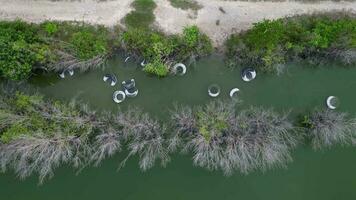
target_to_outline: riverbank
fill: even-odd
[[[185,10],[174,8],[167,0],[156,0],[157,7],[154,11],[155,17],[155,25],[159,27],[166,33],[181,33],[184,27],[190,25],[196,25],[211,38],[215,47],[221,46],[228,36],[232,33],[236,33],[251,28],[253,24],[264,19],[274,19],[286,16],[316,12],[338,10],[348,10],[352,12],[356,12],[356,2],[334,2],[328,1],[315,3],[285,2],[242,2],[238,1],[202,0],[196,0],[203,7],[197,11]],[[130,5],[134,0],[117,0],[101,2],[90,0],[77,2],[67,1],[54,2],[45,0],[34,1],[30,0],[25,1],[19,0],[1,0],[0,15],[0,19],[7,20],[11,20],[19,18],[28,21],[37,23],[47,20],[57,20],[70,21],[75,20],[95,24],[102,24],[106,26],[113,26],[122,23],[122,20],[132,9]],[[221,12],[220,6],[225,12]]]

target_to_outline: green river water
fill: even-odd
[[[129,161],[126,166],[118,172],[116,171],[118,164],[125,155],[117,155],[107,160],[98,168],[92,167],[86,168],[77,175],[75,171],[64,166],[56,171],[55,177],[38,187],[36,177],[31,177],[23,181],[19,180],[10,172],[0,175],[0,200],[7,200],[100,200],[179,200],[235,200],[239,199],[246,200],[356,200],[356,153],[355,148],[347,148],[337,147],[321,152],[315,152],[308,146],[300,146],[294,153],[294,162],[288,165],[287,169],[276,169],[265,172],[256,172],[249,175],[241,175],[237,173],[230,177],[225,177],[219,172],[212,172],[192,166],[192,162],[189,155],[174,155],[171,161],[166,168],[158,166],[145,173],[140,171],[136,159]],[[51,98],[66,100],[76,97],[97,110],[111,110],[116,112],[118,108],[127,109],[131,106],[138,106],[163,121],[169,116],[168,110],[173,107],[173,103],[192,105],[201,105],[211,100],[207,93],[208,86],[214,83],[220,85],[221,93],[218,99],[228,98],[229,91],[235,87],[240,88],[241,108],[253,105],[259,106],[272,107],[279,111],[291,111],[295,114],[318,107],[324,107],[326,96],[333,95],[339,97],[341,103],[338,110],[349,112],[352,116],[356,111],[356,68],[342,68],[335,66],[326,66],[322,68],[315,68],[301,64],[290,64],[285,73],[279,76],[275,75],[258,74],[257,79],[247,84],[241,80],[238,70],[232,70],[227,68],[220,57],[216,55],[199,61],[194,67],[188,68],[188,73],[184,76],[173,76],[161,79],[148,76],[139,70],[136,63],[130,62],[124,65],[122,57],[116,57],[110,60],[104,70],[96,70],[82,74],[76,74],[72,77],[61,79],[55,75],[34,77],[30,82],[39,87],[41,92]],[[102,81],[102,76],[107,73],[115,73],[120,82],[134,77],[140,94],[135,98],[128,98],[120,105],[113,103],[112,94],[119,86],[111,87]]]

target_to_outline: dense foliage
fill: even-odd
[[[78,69],[82,71],[85,71],[91,68],[101,67],[107,57],[112,51],[115,48],[119,45],[118,39],[116,39],[115,30],[110,30],[103,26],[94,26],[86,24],[74,22],[46,22],[40,25],[44,31],[44,35],[45,41],[49,43],[55,56],[55,61],[47,67],[49,70],[60,71],[67,69]]]
[[[41,24],[32,24],[21,21],[14,21],[10,22],[4,21],[0,21],[0,76],[6,79],[17,80],[22,80],[28,78],[35,69],[44,69],[48,71],[59,71],[70,68],[75,69],[87,70],[88,68],[100,66],[105,60],[111,49],[115,43],[108,29],[101,26],[92,26],[80,23],[64,22],[45,22]]]
[[[339,61],[346,65],[350,65],[356,63],[356,17],[351,14],[346,14],[340,13],[331,15],[327,14],[310,15],[306,15],[274,20],[267,20],[254,24],[253,28],[249,30],[236,35],[232,35],[226,42],[227,49],[228,63],[231,66],[250,66],[255,67],[264,72],[278,72],[286,61],[305,60],[314,64],[320,64],[326,61]]]
[[[204,34],[199,31],[198,27],[194,26],[184,28],[183,35],[169,35],[167,36],[162,33],[155,31],[148,31],[141,29],[128,29],[122,36],[123,48],[135,56],[145,59],[148,64],[144,68],[143,70],[149,73],[159,76],[166,76],[168,73],[172,64],[177,62],[181,62],[190,59],[194,60],[199,57],[208,55],[212,50],[212,45],[210,39]]]
[[[39,27],[35,25],[31,25],[21,21],[7,22],[2,21],[0,24],[0,76],[9,79],[15,80],[19,80],[27,78],[36,64],[40,63],[45,61],[45,56],[49,50],[49,48],[40,38],[38,34]]]
[[[167,36],[160,32],[146,29],[142,27],[138,28],[130,28],[122,34],[117,28],[110,30],[102,26],[96,26],[75,22],[58,22],[50,21],[39,24],[31,24],[20,21],[14,21],[12,22],[0,22],[0,76],[6,79],[17,80],[23,80],[30,76],[32,72],[38,69],[43,69],[46,71],[51,71],[60,72],[67,69],[77,69],[84,71],[93,68],[101,67],[114,48],[122,47],[136,56],[146,59],[147,64],[143,70],[147,72],[159,76],[166,76],[170,70],[171,64],[189,59],[193,61],[198,57],[208,55],[212,50],[212,45],[210,39],[195,26],[185,28],[182,35],[171,35]]]

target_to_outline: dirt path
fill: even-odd
[[[164,31],[168,33],[177,33],[181,32],[184,26],[195,24],[211,37],[215,46],[220,46],[229,34],[250,28],[253,23],[257,22],[265,18],[272,19],[290,15],[322,11],[338,10],[347,9],[356,12],[356,2],[321,2],[313,4],[309,3],[301,3],[289,1],[285,2],[251,2],[233,1],[211,0],[196,0],[204,7],[195,14],[191,11],[186,11],[172,7],[167,0],[155,0],[157,5],[155,12],[156,18],[156,24]],[[113,0],[102,2],[98,2],[94,0],[69,1],[29,0],[0,0],[0,19],[5,19],[10,20],[18,18],[33,22],[40,22],[48,19],[57,20],[82,20],[89,23],[96,23],[111,26],[118,24],[123,17],[133,8],[129,7],[133,0]],[[225,14],[219,10],[219,6],[223,8]],[[219,19],[219,25],[216,24]]]
[[[109,26],[117,24],[131,9],[130,5],[133,0],[117,0],[102,2],[98,2],[94,0],[69,1],[31,0],[0,0],[0,19],[5,19],[9,20],[19,18],[33,22],[40,22],[48,19],[57,20],[77,20],[79,21],[84,20],[85,22],[92,23],[103,24]]]

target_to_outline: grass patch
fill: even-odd
[[[128,28],[135,28],[146,29],[150,28],[151,24],[154,22],[155,18],[153,11],[156,7],[155,1],[151,0],[135,0],[131,5],[135,10],[132,11],[125,16],[124,21],[124,22]]]
[[[193,0],[169,0],[170,3],[173,7],[178,8],[185,10],[191,9],[192,10],[196,11],[202,8],[202,5],[201,5],[197,2]]]

